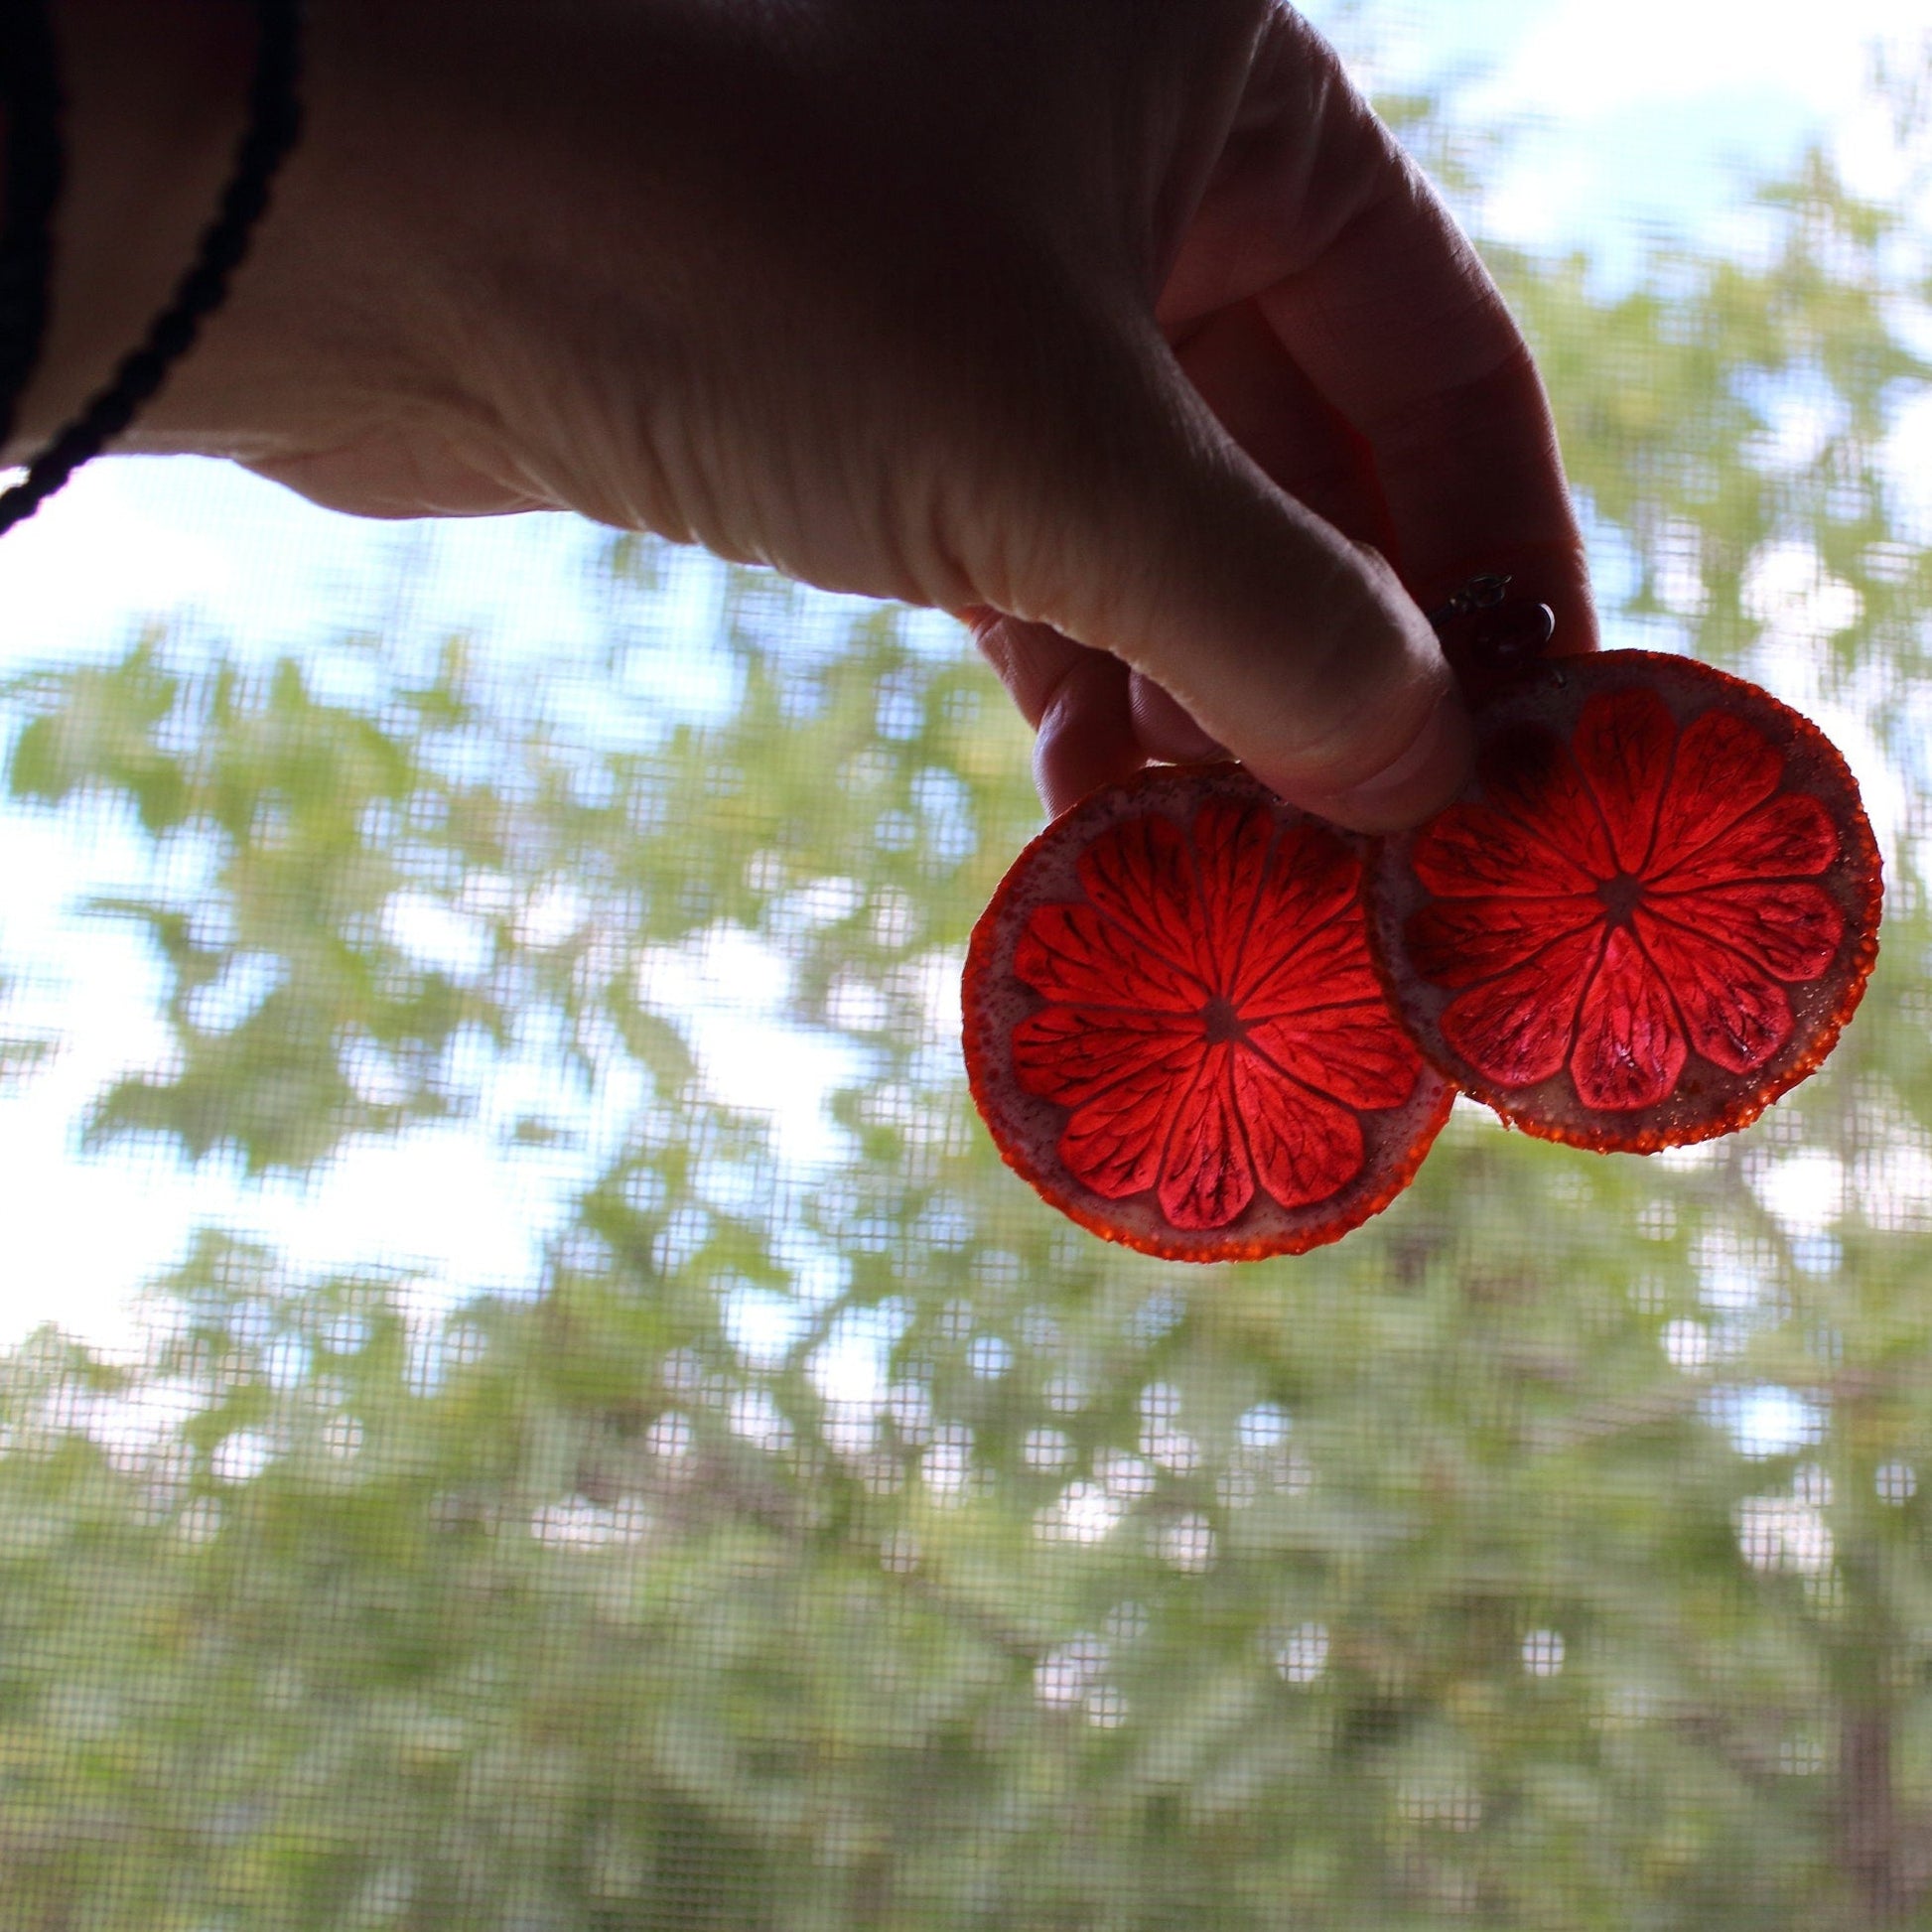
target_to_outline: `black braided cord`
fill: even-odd
[[[53,270],[53,217],[64,176],[61,87],[48,9],[40,0],[15,0],[0,7],[0,109],[5,113],[5,207],[0,219],[0,447],[11,437],[19,403],[39,361],[46,335]]]
[[[237,147],[233,171],[192,264],[139,345],[125,357],[111,378],[31,462],[23,481],[0,495],[0,535],[26,519],[79,468],[128,427],[136,413],[158,392],[171,368],[193,345],[204,322],[224,301],[232,273],[245,256],[277,173],[302,131],[299,85],[303,0],[256,0],[259,27],[258,52],[249,97],[249,121]]]

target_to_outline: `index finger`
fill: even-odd
[[[1392,562],[1415,594],[1430,606],[1479,570],[1513,572],[1518,590],[1553,606],[1562,649],[1592,648],[1597,638],[1580,532],[1563,470],[1552,412],[1530,351],[1487,272],[1425,181],[1405,161],[1388,193],[1339,233],[1311,266],[1260,293],[1257,304],[1285,349],[1368,446],[1397,546]]]
[[[1367,451],[1393,542],[1392,565],[1427,609],[1478,571],[1512,572],[1519,591],[1554,607],[1563,649],[1592,648],[1596,637],[1580,533],[1564,477],[1551,410],[1528,347],[1489,274],[1428,182],[1345,76],[1335,54],[1299,16],[1282,15],[1259,57],[1223,170],[1204,198],[1160,303],[1164,325],[1181,334],[1235,302],[1252,301],[1287,358]]]

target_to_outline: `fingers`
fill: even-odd
[[[1175,347],[1179,365],[1226,432],[1278,486],[1353,540],[1389,554],[1395,547],[1395,533],[1375,476],[1371,451],[1290,357],[1257,302],[1242,301],[1208,318]]]
[[[1431,605],[1478,570],[1513,572],[1519,593],[1552,605],[1565,648],[1593,648],[1596,634],[1580,532],[1570,500],[1547,400],[1527,348],[1486,277],[1469,258],[1474,283],[1452,266],[1433,290],[1422,276],[1405,282],[1394,264],[1427,259],[1445,217],[1420,183],[1416,194],[1389,205],[1348,235],[1309,276],[1263,293],[1257,302],[1289,356],[1361,438],[1370,456],[1393,541],[1392,559],[1424,605]]]
[[[1413,476],[1440,468],[1436,445],[1424,436],[1408,465],[1395,463],[1392,448],[1410,433],[1400,417],[1379,445],[1354,427],[1319,393],[1269,323],[1262,301],[1239,303],[1197,327],[1176,352],[1182,367],[1223,426],[1278,485],[1353,538],[1388,554],[1423,608],[1430,611],[1479,571],[1512,575],[1514,596],[1528,604],[1547,602],[1559,615],[1556,650],[1593,648],[1595,625],[1578,539],[1538,388],[1517,403],[1534,406],[1533,436],[1553,462],[1513,490],[1505,487],[1511,404],[1498,403],[1496,422],[1478,420],[1472,433],[1491,435],[1498,446],[1464,454],[1473,481],[1458,483],[1448,473],[1421,486]]]
[[[1343,509],[1340,526],[1379,545],[1426,609],[1479,570],[1513,572],[1518,592],[1557,611],[1559,648],[1592,647],[1596,633],[1581,547],[1546,397],[1523,339],[1490,277],[1433,191],[1343,74],[1333,54],[1305,24],[1285,17],[1257,64],[1243,154],[1209,193],[1161,301],[1170,333],[1191,339],[1243,304],[1263,323],[1234,337],[1222,326],[1206,393],[1233,434],[1284,486],[1298,490],[1280,454],[1283,444],[1307,443],[1311,396],[1340,427],[1312,438],[1315,449],[1352,438],[1373,477],[1382,532],[1362,531]]]
[[[974,608],[960,614],[1024,717],[1035,728],[1034,766],[1035,785],[1048,816],[1056,816],[1098,786],[1126,778],[1148,759],[1135,733],[1129,705],[1127,666],[1107,653],[1083,647],[1047,625],[1007,618],[990,609]]]
[[[1173,698],[1203,741],[1222,744],[1286,798],[1367,831],[1413,822],[1445,801],[1466,773],[1468,734],[1433,632],[1385,564],[1278,488],[1221,428],[1152,329],[1112,347],[1136,359],[1125,371],[1091,336],[1077,369],[1061,371],[1052,420],[1035,413],[1028,428],[1029,459],[1005,486],[1021,495],[979,526],[995,540],[1022,530],[1026,540],[970,570],[1001,587],[993,602],[1118,658]],[[1066,772],[1113,774],[1121,761],[1146,756],[1140,725],[1170,742],[1179,727],[1173,709],[1144,700],[1136,721],[1131,686],[1117,697],[1109,672],[1058,652],[1031,629],[992,639],[1023,708],[1069,741],[1041,752],[1041,770],[1057,794]],[[1091,751],[1069,748],[1081,720],[1099,736]]]
[[[1134,734],[1129,706],[1127,666],[1105,652],[1079,649],[1055,687],[1039,720],[1034,756],[1035,783],[1049,816],[1056,816],[1098,787],[1129,775],[1147,761]]]
[[[1581,546],[1546,398],[1522,338],[1472,248],[1310,29],[1284,9],[1256,63],[1238,129],[1177,254],[1158,314],[1175,348],[1164,369],[1150,353],[1115,388],[1101,488],[1069,452],[1038,471],[1059,492],[1037,519],[1045,551],[1022,560],[1001,601],[1132,665],[1125,726],[1111,684],[1096,670],[1069,680],[1054,717],[1064,738],[1087,716],[1108,748],[1091,768],[1109,767],[1180,729],[1223,744],[1290,799],[1366,830],[1413,822],[1454,789],[1466,764],[1468,729],[1423,614],[1479,571],[1511,574],[1517,598],[1554,608],[1559,650],[1593,647],[1596,633]],[[1041,755],[1044,779],[1079,762],[1058,751]],[[1161,711],[1140,694],[1152,683],[1173,700]],[[1105,384],[1091,364],[1079,372],[1090,393]]]
[[[1226,758],[1226,748],[1211,736],[1162,687],[1140,672],[1132,672],[1129,683],[1129,711],[1137,739],[1150,758],[1167,762],[1193,761]]]
[[[1225,758],[1226,749],[1204,732],[1165,690],[1109,653],[1075,643],[1047,625],[1029,623],[982,609],[963,614],[982,650],[1036,733],[1034,756],[1035,782],[1049,818],[1065,811],[1098,786],[1128,777],[1151,759],[1172,762]]]

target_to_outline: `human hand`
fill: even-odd
[[[561,507],[773,565],[812,582],[963,614],[1039,734],[1037,776],[1052,809],[1145,760],[1227,747],[1288,797],[1370,829],[1419,817],[1460,779],[1466,744],[1439,650],[1417,607],[1478,568],[1512,568],[1576,646],[1592,634],[1583,565],[1543,397],[1525,348],[1472,253],[1304,21],[1272,0],[640,0],[561,10],[526,0],[340,0],[314,17],[307,133],[234,295],[129,445],[227,454],[333,507],[388,516]],[[85,149],[97,21],[138,37],[127,0],[66,0],[76,52],[75,147]],[[44,429],[99,372],[69,325],[25,412]]]

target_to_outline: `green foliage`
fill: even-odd
[[[434,672],[348,703],[293,662],[260,677],[149,638],[109,668],[53,669],[22,687],[12,791],[53,811],[128,810],[157,851],[194,851],[207,890],[102,902],[152,938],[175,1057],[103,1094],[91,1126],[298,1175],[430,1120],[486,1117],[491,1056],[515,1050],[598,1095],[618,1129],[533,1282],[441,1313],[380,1269],[308,1280],[233,1229],[209,1228],[156,1295],[148,1357],[116,1366],[47,1333],[0,1365],[0,1927],[930,1928],[1742,1928],[1926,1923],[1932,1797],[1932,1089],[1918,841],[1926,554],[1893,523],[1877,450],[1889,412],[1925,371],[1892,332],[1899,269],[1883,223],[1815,165],[1766,203],[1780,242],[1757,263],[1668,257],[1635,293],[1599,297],[1583,262],[1503,264],[1549,368],[1581,489],[1636,560],[1624,624],[1681,623],[1701,649],[1761,670],[1809,648],[1825,699],[1870,720],[1907,785],[1883,966],[1834,1066],[1745,1137],[1648,1164],[1530,1145],[1459,1113],[1409,1196],[1337,1248],[1302,1260],[1188,1274],[1093,1243],[1031,1199],[970,1120],[946,1001],[968,926],[1035,820],[1023,732],[971,658],[890,612],[855,619],[833,652],[794,650],[823,608],[760,575],[733,571],[714,637],[743,676],[730,718],[615,751],[547,715],[596,670],[561,664],[532,692],[453,643]],[[841,1149],[809,1174],[710,1096],[666,960],[719,932],[751,934],[790,964],[791,1019],[845,1039],[862,1070],[837,1102]],[[1778,546],[1854,592],[1808,638],[1762,584]],[[626,537],[610,557],[619,606],[665,598],[665,553]],[[1795,465],[1768,453],[1776,402],[1794,384],[1828,428]],[[891,1359],[876,1403],[826,1367],[869,1335]],[[1739,1451],[1754,1402],[1800,1417],[1775,1453]],[[500,1131],[527,1144],[577,1131],[539,1103]],[[789,1341],[749,1343],[750,1307],[780,1310]]]

